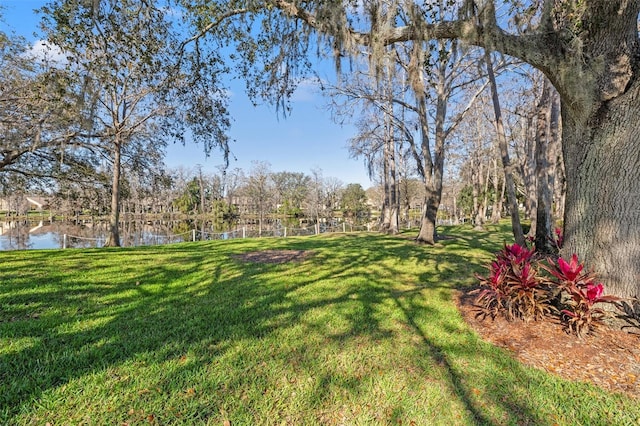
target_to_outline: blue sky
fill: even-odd
[[[373,185],[369,179],[362,159],[350,159],[347,147],[348,139],[355,135],[355,128],[349,125],[341,126],[332,122],[329,112],[325,110],[326,100],[312,86],[304,85],[295,92],[292,112],[286,119],[278,118],[274,107],[266,105],[254,107],[246,96],[243,81],[232,81],[230,85],[231,95],[230,110],[233,120],[230,136],[234,141],[230,148],[236,160],[230,159],[230,168],[240,168],[249,173],[253,161],[265,161],[271,164],[272,172],[283,171],[310,173],[311,169],[320,168],[324,177],[335,177],[346,183],[360,183],[365,189]],[[0,0],[2,19],[0,30],[8,33],[13,32],[34,41],[38,39],[33,33],[38,31],[37,25],[40,18],[32,12],[47,2],[42,0]],[[170,167],[184,166],[191,169],[200,164],[205,172],[217,172],[217,167],[223,163],[220,153],[213,151],[209,157],[205,157],[202,147],[194,144],[173,145],[168,148],[165,162]],[[326,67],[320,77],[332,78],[331,67]]]

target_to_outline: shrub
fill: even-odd
[[[526,321],[540,319],[558,314],[570,331],[582,336],[594,330],[611,313],[595,304],[618,302],[618,298],[604,294],[604,285],[595,282],[595,275],[590,272],[583,272],[585,266],[578,261],[578,257],[574,254],[568,262],[560,257],[556,262],[548,260],[546,265],[536,259],[534,251],[516,244],[506,246],[496,254],[496,259],[489,268],[489,277],[476,276],[480,281],[480,288],[471,292],[477,294],[475,303],[478,309],[478,316],[494,318],[501,314],[508,320],[519,318]],[[631,316],[629,321],[633,326],[640,325],[640,301],[633,307],[629,307],[637,316]],[[549,275],[541,275],[540,270],[548,271]]]
[[[603,295],[605,287],[600,283],[595,283],[595,275],[591,272],[583,272],[584,265],[578,262],[577,254],[573,254],[569,262],[560,257],[551,267],[544,268],[552,274],[551,284],[558,287],[562,295],[561,302],[563,308],[560,312],[570,331],[574,332],[579,336],[589,333],[602,323],[605,318],[609,316],[609,312],[595,305],[599,303],[613,303],[619,300],[616,296]]]
[[[502,314],[508,321],[518,318],[528,321],[532,319],[536,320],[549,314],[553,308],[549,302],[550,298],[550,293],[544,282],[538,275],[538,269],[534,263],[534,252],[517,244],[506,245],[496,256],[496,260],[489,267],[490,272],[487,278],[476,275],[480,281],[481,287],[473,292],[477,294],[476,303],[479,309],[478,316],[491,316],[494,320],[497,315]]]

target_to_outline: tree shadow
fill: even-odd
[[[304,408],[315,413],[315,422],[332,423],[334,419],[321,409],[335,399],[338,390],[351,398],[366,392],[379,378],[366,361],[369,352],[384,344],[405,345],[398,338],[411,338],[412,349],[425,358],[410,366],[393,366],[392,353],[379,365],[416,369],[416,373],[428,378],[434,374],[425,367],[435,365],[446,386],[464,408],[470,421],[479,424],[552,424],[543,414],[544,408],[532,401],[518,399],[512,390],[547,386],[543,375],[531,373],[501,351],[480,342],[470,329],[451,319],[451,290],[468,282],[469,271],[482,269],[482,260],[468,257],[469,245],[479,240],[464,232],[436,247],[424,247],[393,236],[368,235],[351,237],[298,238],[247,243],[242,241],[222,243],[185,244],[169,248],[136,249],[136,266],[124,263],[113,265],[113,259],[127,258],[116,250],[112,259],[99,249],[64,255],[69,267],[44,276],[35,271],[15,280],[15,293],[7,289],[0,292],[0,330],[5,341],[24,342],[0,356],[0,420],[10,423],[14,415],[29,412],[43,394],[86,375],[97,374],[133,362],[163,365],[189,355],[190,361],[163,375],[168,383],[178,382],[191,373],[210,369],[219,358],[232,357],[235,375],[224,384],[206,381],[212,399],[239,395],[232,403],[237,418],[256,421],[242,396],[250,381],[264,381],[261,394],[244,396],[255,404],[279,386],[261,368],[262,363],[276,363],[286,373],[312,378],[305,390]],[[313,250],[316,255],[295,263],[273,264],[242,262],[235,255],[261,249]],[[340,364],[340,354],[332,355],[326,348],[356,348],[364,364],[346,372]],[[94,266],[114,268],[114,275],[83,283],[83,271]],[[408,409],[406,402],[388,403],[393,406],[388,418],[371,417],[371,422],[403,419]],[[219,413],[207,404],[211,399],[191,403],[201,419],[214,419]],[[283,339],[274,347],[262,348],[261,342],[287,333],[308,338]],[[410,263],[422,271],[408,282],[396,282]],[[509,372],[500,377],[490,377],[472,367],[480,363],[490,364],[490,371]],[[248,340],[267,353],[245,354],[239,349]],[[497,245],[494,234],[480,235],[490,247]],[[36,319],[27,314],[35,309],[40,315]],[[46,255],[33,260],[46,263]],[[320,364],[317,355],[327,357]],[[398,318],[385,317],[389,311]],[[164,264],[158,258],[172,259]]]

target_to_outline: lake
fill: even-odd
[[[319,225],[277,220],[271,220],[260,228],[257,224],[247,224],[213,223],[209,221],[181,220],[168,221],[164,220],[132,220],[120,224],[121,246],[138,246],[166,244],[187,241],[242,238],[299,236],[328,232],[352,232],[367,231],[370,227],[366,225],[355,226],[333,220]],[[37,221],[18,220],[10,221],[0,221],[0,250],[52,249],[101,247],[105,244],[108,227],[107,221],[54,221],[45,220]]]

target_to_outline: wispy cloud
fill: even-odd
[[[37,40],[26,53],[29,57],[41,62],[48,63],[64,64],[67,60],[61,48],[48,42],[45,40]]]

